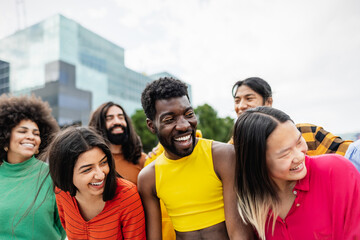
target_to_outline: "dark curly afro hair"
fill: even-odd
[[[187,90],[187,85],[179,80],[169,77],[165,77],[154,81],[147,85],[142,94],[141,100],[142,106],[146,115],[150,120],[154,120],[156,112],[155,105],[156,100],[167,99],[178,97],[187,96],[190,102]]]
[[[7,155],[3,147],[8,147],[10,142],[11,130],[16,126],[23,120],[30,120],[34,122],[38,125],[40,133],[41,143],[39,147],[40,154],[44,148],[46,148],[52,139],[53,135],[59,130],[59,126],[54,118],[51,114],[51,109],[47,103],[38,98],[34,96],[22,96],[18,97],[14,96],[9,96],[4,94],[0,96],[0,159],[6,159]]]

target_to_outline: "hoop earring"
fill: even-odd
[[[8,150],[8,147],[4,147],[5,152],[9,151]]]

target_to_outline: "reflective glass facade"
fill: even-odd
[[[4,39],[0,40],[0,59],[10,63],[10,92],[17,94],[27,94],[37,89],[45,87],[45,82],[56,81],[60,81],[66,84],[67,79],[66,72],[61,73],[56,77],[51,78],[51,71],[44,72],[46,64],[57,61],[61,61],[74,66],[76,70],[76,88],[82,90],[91,92],[92,96],[91,105],[92,110],[96,109],[99,105],[106,101],[113,101],[121,104],[130,116],[136,109],[141,108],[141,104],[140,100],[142,91],[148,82],[152,81],[152,78],[139,73],[128,68],[124,64],[124,49],[94,33],[75,22],[61,15],[57,15],[48,19],[26,29],[19,31],[12,35]],[[68,99],[55,98],[64,105],[68,104]],[[82,106],[83,103],[74,100],[72,104],[78,104]]]
[[[9,69],[10,71],[9,63],[5,62],[0,60],[0,95],[4,93],[9,93]]]

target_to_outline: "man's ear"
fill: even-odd
[[[265,106],[272,107],[273,102],[273,98],[271,97],[269,97],[265,102]]]
[[[146,121],[148,129],[154,134],[156,133],[153,121],[148,118],[147,117]]]

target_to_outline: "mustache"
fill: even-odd
[[[108,131],[110,132],[114,129],[118,127],[121,127],[125,133],[126,129],[126,127],[120,124],[115,124],[114,126],[110,127]]]

